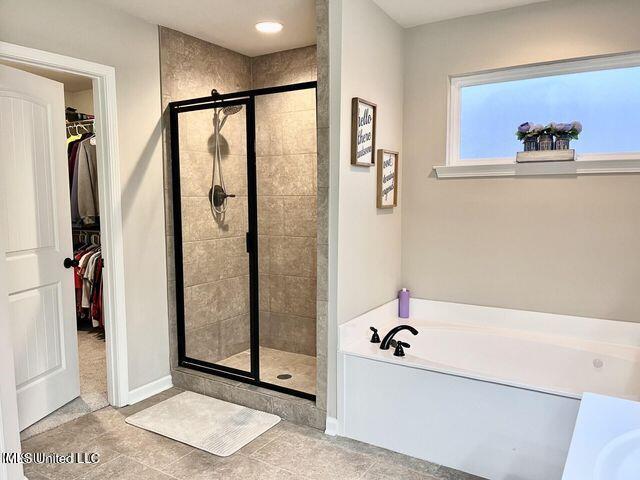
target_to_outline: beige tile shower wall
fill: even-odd
[[[245,242],[247,227],[246,142],[245,114],[244,110],[228,119],[221,134],[222,166],[227,191],[238,196],[229,200],[225,216],[216,221],[211,213],[208,197],[210,186],[214,145],[212,115],[211,109],[180,114],[181,187],[186,343],[186,355],[213,363],[249,348],[249,273]],[[248,57],[167,28],[160,27],[161,76],[163,112],[169,102],[209,95],[213,87],[224,93],[249,89],[251,85],[251,63]],[[171,170],[168,157],[165,169],[166,198],[171,202]],[[173,249],[173,222],[168,218],[168,247]],[[175,337],[175,308],[171,310],[172,341]],[[175,279],[172,278],[170,298],[174,297]],[[168,258],[172,257],[174,252],[168,251]]]
[[[256,89],[260,88],[278,86],[310,81],[315,81],[317,77],[316,45],[306,47],[298,48],[255,57],[251,58],[252,66],[252,88]]]
[[[316,216],[317,176],[316,90],[297,91],[256,97],[256,138],[260,269],[260,341],[262,346],[311,355],[316,355],[316,250],[317,220]],[[252,58],[252,88],[284,85],[316,80],[316,47],[312,46]]]
[[[229,199],[224,215],[212,215],[208,197],[212,171],[214,138],[212,134],[211,110],[183,113],[181,122],[187,134],[180,140],[181,160],[181,182],[183,249],[183,264],[185,305],[186,356],[211,362],[215,362],[249,348],[249,272],[245,241],[247,226],[246,145],[244,112],[240,112],[227,120],[220,136],[222,163],[226,189],[237,197]]]

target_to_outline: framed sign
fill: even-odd
[[[351,147],[351,165],[365,166],[369,167],[375,164],[376,117],[376,104],[357,97],[352,99],[352,124]]]
[[[397,152],[381,149],[377,153],[378,157],[377,176],[377,208],[383,209],[397,207],[399,155]]]

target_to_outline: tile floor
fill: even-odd
[[[101,409],[109,405],[107,393],[106,345],[103,334],[95,330],[93,331],[78,331],[78,349],[80,376],[80,396],[21,432],[21,438],[24,440],[94,411]]]
[[[388,480],[392,479],[413,480],[470,480],[479,478],[349,439],[325,436],[321,431],[283,421],[231,456],[224,458],[214,456],[183,444],[124,423],[125,417],[179,393],[180,389],[174,388],[134,405],[120,409],[108,407],[72,421],[57,428],[23,441],[23,450],[30,452],[99,452],[101,461],[97,465],[65,464],[25,465],[25,474],[29,480],[91,480],[95,479],[140,480],[290,480],[301,479],[330,480],[337,479]]]
[[[260,347],[260,379],[265,382],[312,394],[316,394],[316,357],[312,356],[263,347]],[[246,350],[219,362],[219,364],[247,371],[250,367],[250,350]],[[280,379],[276,377],[283,374],[289,374],[292,378]]]

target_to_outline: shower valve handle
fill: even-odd
[[[219,185],[215,185],[213,189],[214,190],[210,190],[210,200],[216,208],[222,206],[226,198],[233,198],[237,196],[234,194],[227,194],[223,188]]]

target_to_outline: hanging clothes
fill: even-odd
[[[102,279],[103,259],[100,257],[96,265],[93,283],[93,289],[91,295],[91,317],[94,325],[97,324],[103,327],[104,325],[102,311],[103,313],[102,304],[102,286],[103,284]]]
[[[70,199],[74,242],[74,258],[79,263],[74,268],[74,279],[77,322],[80,329],[104,327],[102,294],[103,290],[102,274],[104,266],[102,258],[99,237],[99,231],[94,227],[99,226],[99,209],[97,171],[97,160],[95,135],[92,131],[92,122],[86,120],[94,116],[79,114],[72,109],[67,110],[67,146]],[[80,134],[79,129],[85,132]]]
[[[101,254],[99,250],[97,252],[92,254],[88,259],[83,270],[83,283],[82,300],[81,304],[82,308],[90,308],[90,301],[93,278],[95,263]]]
[[[97,159],[95,139],[95,135],[91,132],[80,135],[70,135],[67,140],[68,166],[71,197],[71,214],[73,224],[78,226],[99,224],[99,197],[97,175]]]
[[[86,225],[92,225],[99,222],[99,206],[98,193],[97,170],[97,158],[95,141],[94,137],[82,140],[78,148],[76,164],[78,173],[77,178],[77,191],[78,213],[83,224]]]
[[[67,138],[67,145],[69,148],[69,144],[81,139],[82,135],[78,134],[73,134],[68,137]]]
[[[70,188],[70,192],[72,189],[73,179],[76,167],[76,163],[78,148],[82,140],[92,137],[94,135],[91,133],[85,133],[81,135],[71,135],[67,140],[68,165]],[[70,139],[74,139],[70,141]]]
[[[79,324],[90,319],[93,327],[103,327],[104,325],[102,314],[102,277],[103,265],[100,246],[91,244],[80,243],[75,247],[74,258],[78,261],[78,265],[74,269],[74,275],[76,294],[76,311]]]

